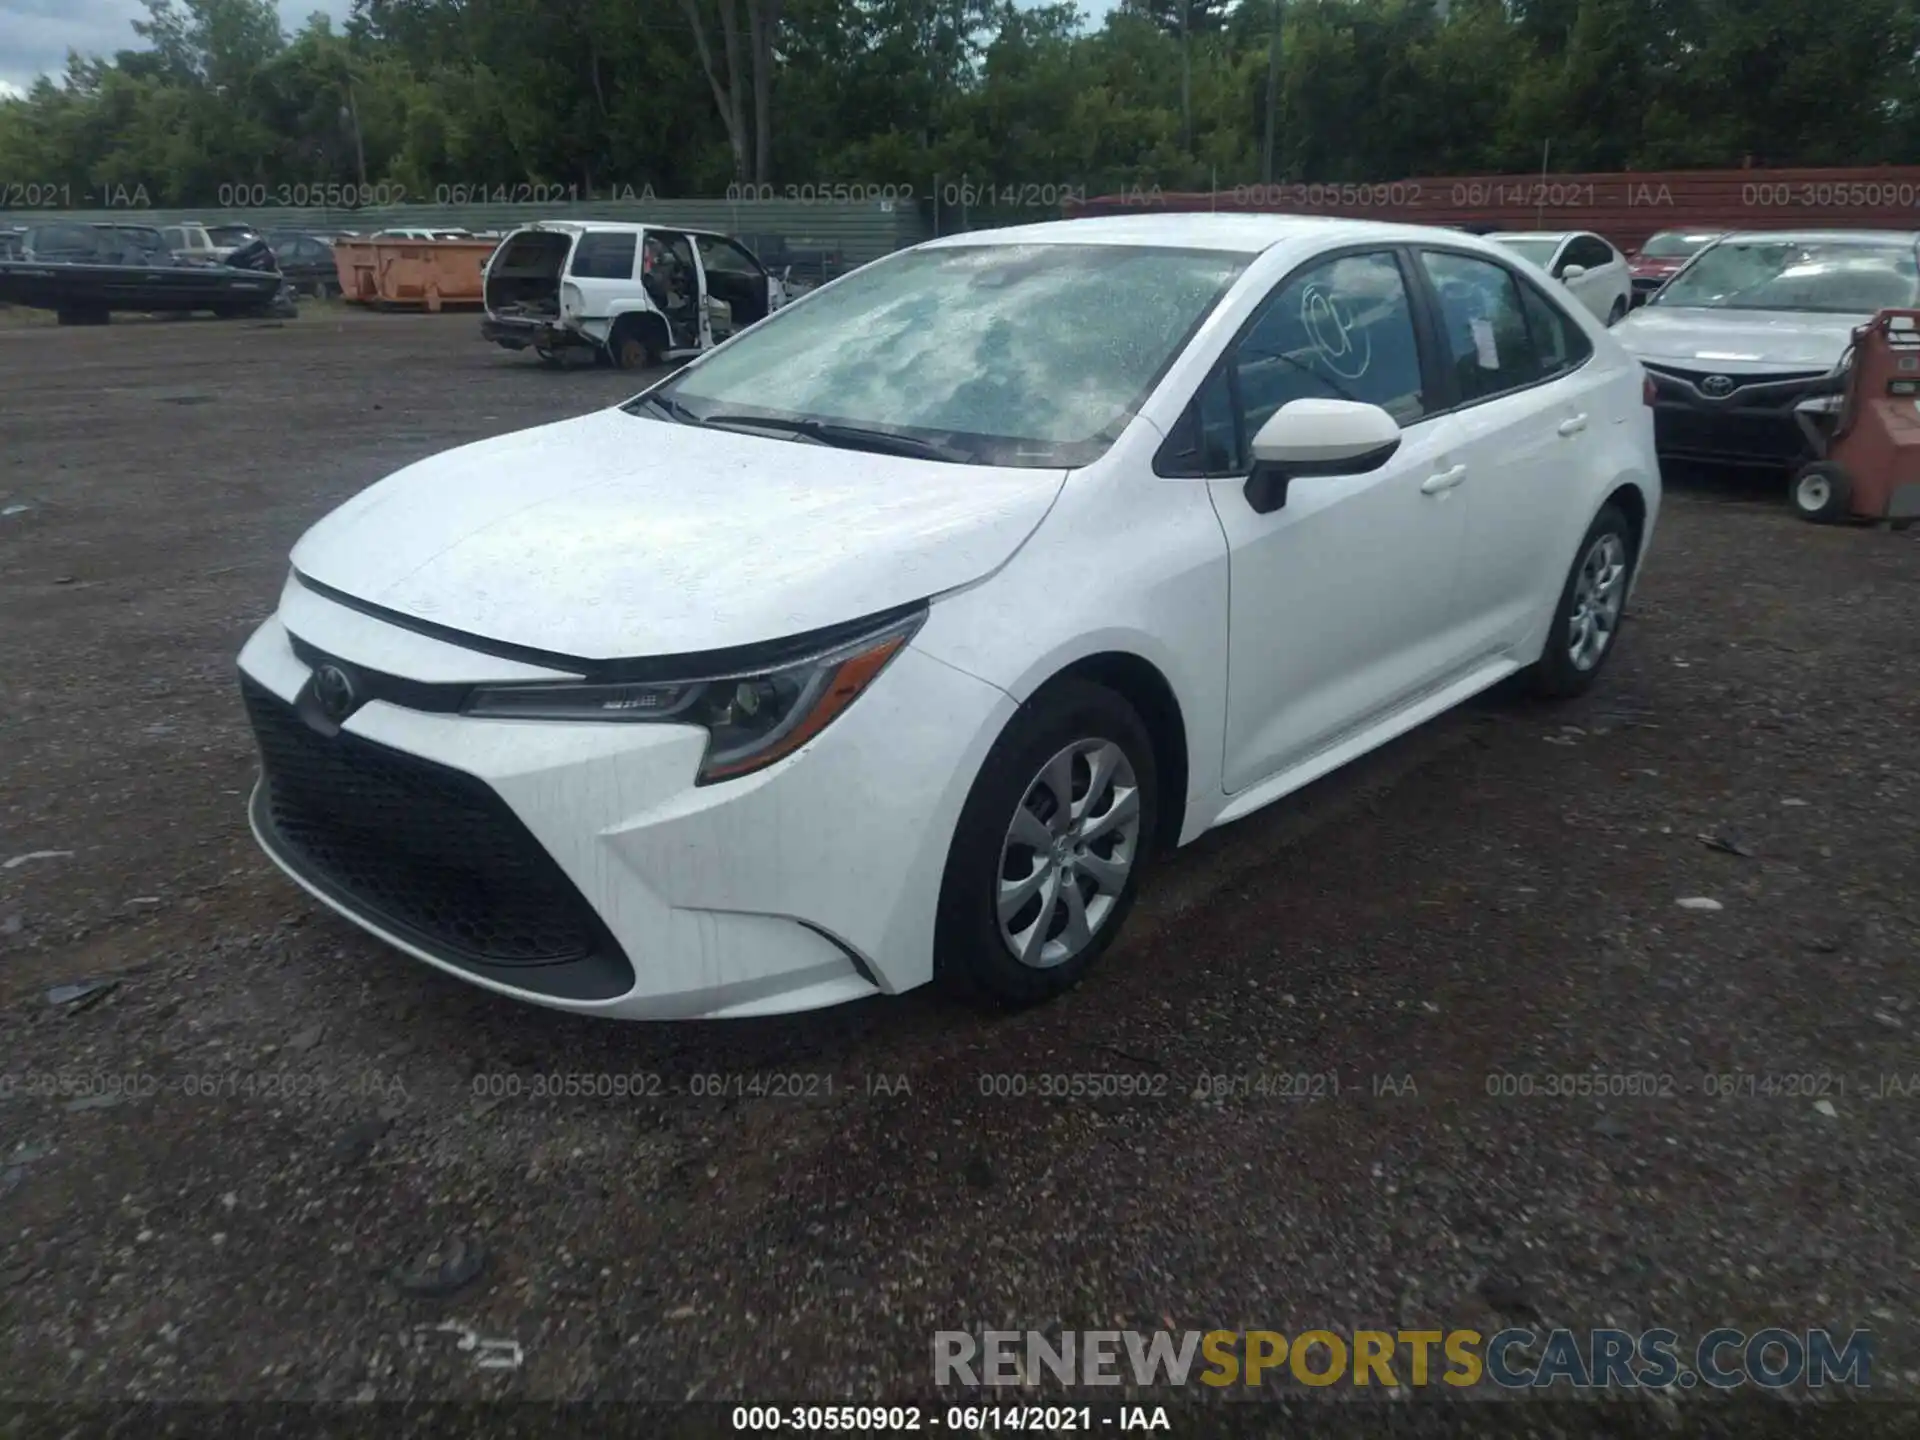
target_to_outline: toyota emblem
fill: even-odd
[[[325,664],[315,671],[313,683],[315,698],[323,715],[337,723],[351,713],[358,698],[351,677],[337,665]]]
[[[1712,375],[1705,378],[1700,387],[1704,394],[1716,397],[1724,397],[1734,390],[1734,382],[1731,377],[1724,375]]]

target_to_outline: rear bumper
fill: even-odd
[[[568,327],[553,322],[496,318],[488,315],[481,322],[482,338],[508,349],[519,350],[530,348],[553,351],[575,348],[593,349],[597,343],[589,337]]]

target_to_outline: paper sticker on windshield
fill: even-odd
[[[1475,318],[1470,323],[1478,364],[1482,369],[1499,370],[1499,361],[1492,322],[1484,318]]]

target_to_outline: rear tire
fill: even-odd
[[[1834,524],[1850,513],[1852,482],[1849,472],[1838,463],[1830,461],[1813,461],[1802,467],[1794,476],[1790,490],[1790,502],[1801,517],[1814,523]]]
[[[615,326],[609,337],[607,349],[613,365],[620,370],[636,370],[652,368],[660,364],[660,356],[655,342],[649,335],[647,327],[629,318],[623,318]]]
[[[1157,772],[1150,734],[1132,706],[1107,688],[1070,677],[1051,684],[1023,705],[996,741],[973,786],[952,839],[941,892],[935,943],[935,974],[951,992],[976,1003],[1015,1009],[1053,998],[1078,984],[1116,938],[1131,908],[1157,832]]]
[[[1533,691],[1542,698],[1561,699],[1579,695],[1592,687],[1617,645],[1618,632],[1623,622],[1637,558],[1637,545],[1631,524],[1620,507],[1610,503],[1601,509],[1581,542],[1559,598],[1542,655],[1528,673]]]

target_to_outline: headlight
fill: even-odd
[[[696,780],[701,784],[736,778],[775,763],[820,733],[864,691],[920,627],[925,610],[817,655],[756,673],[739,673],[679,681],[505,685],[475,688],[465,705],[465,713],[484,718],[694,724],[707,730],[711,737]]]

